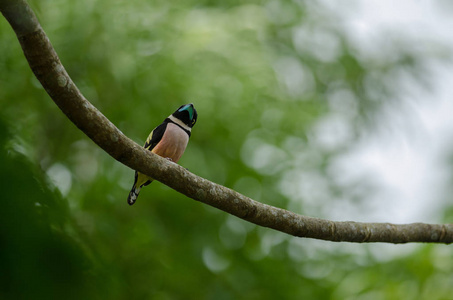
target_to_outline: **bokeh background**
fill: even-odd
[[[180,105],[193,101],[200,116],[180,165],[203,177],[234,189],[261,202],[311,216],[339,220],[394,222],[453,222],[452,190],[453,138],[452,65],[453,34],[452,5],[447,1],[321,1],[199,1],[43,0],[30,3],[72,78],[87,98],[127,135],[142,145],[149,132]],[[0,297],[8,299],[453,299],[453,257],[450,245],[420,245],[346,244],[296,238],[251,224],[187,198],[157,182],[144,189],[132,208],[125,202],[133,180],[133,171],[112,159],[87,138],[54,105],[28,67],[15,36],[5,19],[0,17],[0,194]]]

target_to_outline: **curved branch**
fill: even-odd
[[[66,116],[91,139],[114,158],[129,167],[148,175],[181,193],[193,199],[215,207],[252,223],[277,230],[291,235],[332,241],[405,243],[412,242],[453,243],[453,224],[430,224],[418,223],[398,225],[386,223],[337,222],[304,216],[282,209],[257,202],[235,191],[202,178],[191,173],[184,168],[146,150],[128,138],[117,128],[82,95],[69,76],[33,12],[25,0],[0,0],[0,10],[12,27],[16,34],[30,67],[49,95]]]

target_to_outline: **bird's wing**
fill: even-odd
[[[144,147],[145,148],[150,151],[160,142],[163,136],[166,129],[168,123],[164,122],[166,123],[163,123],[158,126],[151,132],[146,141]]]

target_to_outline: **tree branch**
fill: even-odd
[[[33,12],[25,0],[0,0],[0,10],[15,32],[31,69],[55,103],[70,120],[91,139],[114,158],[129,167],[148,175],[181,193],[193,199],[215,207],[252,223],[277,230],[291,235],[340,242],[374,242],[403,243],[414,242],[453,243],[453,224],[430,224],[418,223],[398,225],[386,223],[337,222],[304,216],[282,209],[257,202],[235,191],[202,178],[191,173],[184,168],[146,150],[128,138],[117,128],[82,95],[62,65],[55,51]]]

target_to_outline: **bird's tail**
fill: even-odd
[[[132,188],[128,196],[127,201],[129,205],[133,205],[135,203],[140,191],[143,186],[145,186],[149,185],[152,181],[152,179],[145,175],[136,171],[135,174],[134,183]]]
[[[136,184],[134,184],[128,196],[127,201],[129,205],[133,205],[135,203],[141,189],[141,187],[137,187]]]

